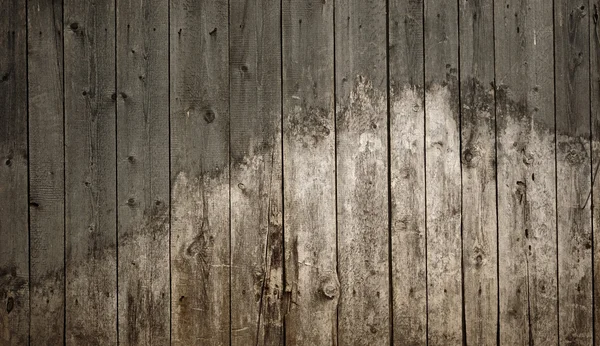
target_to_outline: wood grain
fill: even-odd
[[[495,40],[498,158],[497,168],[498,180],[499,273],[500,343],[504,345],[545,345],[558,344],[557,286],[555,134],[554,115],[553,31],[552,2],[533,0],[526,3],[515,0],[495,1]]]
[[[458,4],[451,2],[439,2],[426,0],[424,17],[425,71],[425,103],[426,159],[427,257],[428,311],[428,345],[459,345],[463,343],[462,326],[461,211],[460,123],[459,106],[458,55]]]
[[[336,251],[335,140],[334,113],[334,69],[333,2],[317,0],[285,0],[282,5],[283,77],[283,148],[284,188],[285,281],[284,302],[286,343],[292,345],[337,345],[337,305],[339,297],[339,282],[337,274]]]
[[[4,11],[5,18],[0,24],[0,49],[3,53],[0,57],[0,113],[2,117],[0,124],[0,192],[0,238],[3,244],[0,248],[0,321],[0,345],[26,345],[29,337],[29,277],[28,210],[28,183],[27,76],[27,10],[24,1],[2,0],[0,6]]]
[[[63,52],[62,1],[51,1],[29,0],[27,9],[28,33],[29,167],[30,259],[30,343],[34,345],[42,344],[63,345],[64,333],[65,302],[64,297],[64,193],[64,165]]]
[[[338,230],[338,267],[341,291],[338,313],[338,342],[343,345],[388,345],[390,341],[389,274],[388,183],[387,79],[386,58],[386,2],[379,0],[336,2],[335,11],[336,120],[337,200]]]
[[[597,249],[600,249],[600,237],[597,230],[600,230],[600,186],[598,178],[598,168],[600,165],[600,21],[600,0],[590,0],[587,6],[588,10],[590,50],[589,60],[590,76],[590,97],[592,148],[592,190],[589,197],[592,208],[592,226],[593,232],[592,236],[593,240],[592,244],[593,274],[594,304],[593,308],[594,326],[594,344],[600,344],[600,310],[598,307],[598,300],[600,296],[600,283],[599,279],[600,271],[600,257]]]
[[[459,1],[460,62],[461,142],[463,247],[465,336],[468,344],[479,345],[496,345],[498,320],[497,237],[495,111],[494,76],[494,35],[493,0]]]
[[[170,343],[170,316],[169,214],[170,207],[169,192],[169,53],[168,0],[148,0],[135,2],[125,1],[117,2],[117,104],[117,151],[118,255],[118,301],[119,345],[165,345]]]
[[[556,148],[557,186],[558,270],[559,298],[559,340],[561,344],[593,345],[592,279],[592,235],[591,208],[587,197],[591,188],[590,131],[589,24],[587,13],[587,1],[569,1],[559,0],[554,2],[554,33],[555,71]]]
[[[116,199],[115,66],[115,14],[114,1],[105,0],[88,3],[70,0],[64,2],[64,29],[65,120],[65,189],[66,289],[65,298],[66,320],[66,345],[117,345],[116,218]]]
[[[230,139],[231,181],[231,242],[232,252],[231,275],[231,345],[283,345],[283,227],[282,174],[281,51],[280,1],[266,0],[230,1],[230,77],[231,135]]]
[[[416,346],[427,344],[427,316],[425,198],[425,162],[424,93],[423,2],[419,0],[394,0],[389,2],[389,59],[390,149],[391,243],[393,302],[393,344],[398,345]]]
[[[230,341],[230,249],[229,206],[229,154],[228,1],[200,1],[172,0],[170,6],[171,98],[171,195],[172,235],[171,239],[172,313],[172,344],[179,345],[207,344],[214,345],[228,345]]]

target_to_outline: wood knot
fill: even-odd
[[[215,120],[216,116],[214,111],[211,109],[207,110],[206,111],[204,114],[204,119],[207,123],[211,123]]]
[[[11,312],[14,308],[14,299],[13,297],[9,297],[7,300],[7,304],[6,308],[7,314],[10,314]]]
[[[336,280],[332,277],[328,277],[323,280],[321,284],[321,291],[324,296],[328,299],[333,299],[337,297],[339,293],[339,286],[337,280]]]
[[[69,27],[70,27],[71,30],[75,31],[79,29],[79,24],[76,22],[72,22],[74,23],[71,23]]]

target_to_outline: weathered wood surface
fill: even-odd
[[[63,73],[63,30],[62,11],[63,5],[61,1],[52,1],[30,0],[27,4],[28,32],[27,46],[28,72],[28,92],[29,108],[28,112],[29,144],[29,208],[30,226],[29,230],[30,304],[30,343],[34,345],[49,344],[58,345],[63,343],[64,335],[65,300],[64,235],[64,144]]]
[[[170,48],[171,94],[170,98],[171,140],[171,235],[172,343],[178,345],[208,344],[213,345],[228,345],[230,341],[230,269],[229,150],[228,1],[198,1],[172,0],[170,7]]]
[[[337,306],[339,298],[339,281],[337,272],[336,211],[334,88],[334,10],[332,1],[312,0],[284,0],[282,5],[283,103],[283,134],[285,269],[284,309],[286,343],[292,345],[337,345]]]
[[[462,246],[465,337],[468,345],[495,345],[497,341],[498,305],[498,281],[496,183],[496,150],[494,72],[494,34],[493,1],[489,0],[459,2],[460,64],[461,159],[462,177]]]
[[[0,49],[3,53],[0,57],[0,118],[0,240],[3,244],[0,248],[0,320],[0,345],[26,345],[29,337],[29,291],[28,196],[28,185],[27,74],[27,11],[25,2],[2,0],[0,6],[3,10],[5,18],[0,24]]]
[[[424,16],[425,84],[425,143],[426,181],[427,269],[428,309],[428,345],[461,345],[463,340],[461,231],[461,187],[459,89],[458,3],[426,0]]]
[[[246,0],[38,1],[0,0],[5,13],[0,40],[0,203],[0,345],[42,344],[131,345],[540,345],[600,343],[597,308],[600,262],[597,257],[600,193],[595,182],[600,164],[600,2],[596,0],[464,0],[448,2],[429,0]]]
[[[505,345],[553,345],[558,343],[557,289],[556,198],[553,45],[553,27],[552,2],[533,0],[526,3],[516,0],[495,1],[495,57],[497,114],[498,161],[497,166],[499,242],[499,274],[500,344]]]
[[[281,44],[280,1],[265,0],[230,1],[230,113],[231,208],[231,344],[239,346],[252,345],[283,345],[283,237],[282,146],[281,69]]]
[[[115,16],[114,1],[104,0],[91,3],[74,0],[65,0],[63,6],[65,105],[65,273],[65,304],[66,314],[65,337],[67,345],[117,345],[116,317],[117,313],[116,230],[116,189],[115,76]]]
[[[120,345],[167,345],[170,341],[170,312],[169,215],[170,211],[169,150],[169,18],[168,14],[169,4],[168,0],[149,0],[145,1],[118,1],[116,10],[117,76],[117,158],[118,262],[118,324]]]
[[[407,0],[395,0],[389,2],[388,24],[389,28],[389,126],[390,188],[391,273],[393,305],[392,318],[393,344],[414,346],[427,344],[427,298],[426,275],[425,183],[424,72],[423,21],[423,5],[421,1]]]
[[[592,236],[591,205],[587,197],[591,191],[590,128],[589,23],[587,12],[587,1],[576,1],[556,0],[554,6],[555,100],[556,122],[557,226],[558,258],[559,344],[584,345],[593,345]]]
[[[336,120],[336,135],[338,243],[338,268],[341,292],[338,313],[338,344],[343,345],[390,345],[390,310],[388,204],[388,138],[386,44],[386,2],[381,0],[353,0],[336,3],[335,12]]]

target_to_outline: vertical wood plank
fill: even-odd
[[[43,344],[59,345],[63,343],[64,335],[64,150],[63,69],[62,1],[53,1],[29,0],[28,5],[28,65],[29,111],[29,179],[30,191],[29,200],[30,222],[30,343],[34,345]]]
[[[66,332],[66,345],[117,345],[116,270],[116,208],[115,57],[115,9],[113,0],[100,0],[93,2],[66,0],[64,4],[65,90],[65,144],[66,272]]]
[[[593,249],[593,286],[594,290],[593,294],[594,340],[594,344],[600,344],[600,310],[599,306],[600,292],[600,255],[597,253],[600,248],[600,237],[597,232],[600,228],[600,186],[598,178],[598,169],[600,166],[600,0],[590,0],[588,6],[588,11],[590,48],[590,103],[592,126],[592,166],[593,170],[592,183],[592,189],[591,200],[593,220]]]
[[[592,323],[592,258],[591,209],[588,197],[591,190],[590,129],[589,30],[589,22],[587,14],[588,0],[573,1],[555,0],[554,5],[555,85],[557,184],[558,271],[559,297],[559,339],[561,344],[593,345]]]
[[[172,290],[172,342],[177,345],[209,344],[214,345],[228,345],[230,340],[230,267],[229,190],[229,122],[228,39],[228,0],[207,1],[171,0],[171,60],[171,168],[172,242],[171,246]]]
[[[119,345],[167,345],[170,341],[170,313],[169,208],[169,56],[168,0],[146,0],[142,1],[117,1],[117,117],[118,237],[118,301]]]
[[[388,177],[387,102],[386,1],[378,0],[337,2],[335,6],[336,88],[336,131],[338,218],[338,268],[340,280],[340,305],[338,311],[339,343],[343,345],[358,344],[386,345],[390,343],[389,288]]]
[[[285,287],[284,298],[286,343],[290,345],[337,345],[337,319],[336,312],[339,295],[339,281],[337,275],[336,248],[335,152],[334,103],[334,67],[333,2],[318,0],[284,0],[282,9],[283,47],[283,139],[285,258]]]
[[[5,18],[0,24],[0,49],[3,53],[0,57],[0,113],[2,117],[0,124],[0,180],[3,184],[0,188],[0,238],[3,244],[0,248],[0,318],[0,345],[27,345],[29,334],[29,255],[28,232],[28,168],[27,115],[27,10],[25,1],[1,0],[0,6],[4,11]]]
[[[427,344],[427,309],[425,221],[425,156],[424,101],[423,0],[391,0],[389,4],[388,24],[389,28],[389,78],[390,130],[391,216],[393,307],[393,344],[414,346]]]
[[[427,250],[428,314],[429,345],[462,345],[462,326],[461,209],[460,125],[459,108],[458,52],[458,3],[426,0],[424,17],[425,67],[425,100],[426,162]]]
[[[496,161],[495,129],[493,0],[472,1],[464,0],[459,2],[460,58],[461,141],[463,246],[465,334],[468,344],[479,345],[496,345],[497,339],[498,288],[497,268]]]
[[[283,345],[283,315],[282,311],[283,279],[282,130],[281,85],[281,43],[280,0],[247,0],[230,2],[230,79],[231,135],[230,140],[231,182],[231,234],[232,238],[231,277],[231,331],[232,345]]]
[[[518,0],[495,1],[495,48],[498,156],[497,169],[498,188],[500,344],[505,345],[553,345],[558,343],[557,307],[557,277],[555,155],[553,47],[553,31],[552,2],[537,0],[525,2]]]

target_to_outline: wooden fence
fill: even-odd
[[[600,189],[594,182],[600,161],[600,0],[0,0],[0,285],[0,345],[375,345],[600,345],[600,281],[599,239],[593,232],[600,227]]]

